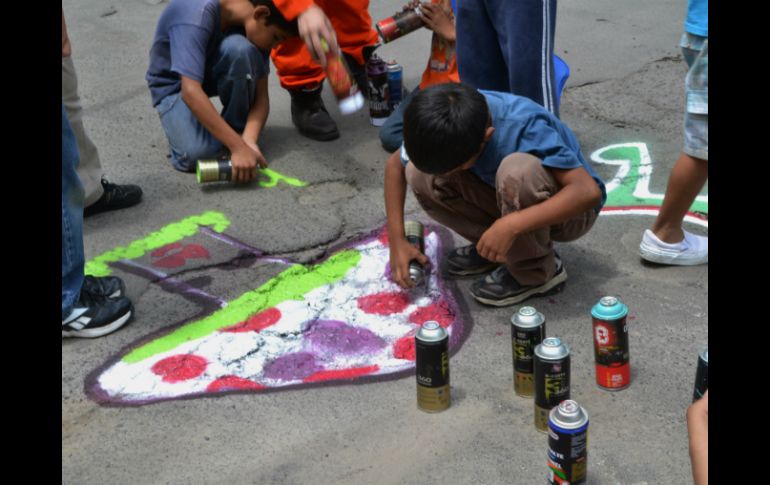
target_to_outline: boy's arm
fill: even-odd
[[[267,162],[258,146],[259,137],[268,117],[269,113],[268,78],[265,76],[257,80],[256,87],[256,99],[254,104],[249,112],[243,133],[242,138],[246,143],[250,147],[257,153],[257,165],[262,168],[267,167]]]
[[[571,169],[558,169],[550,167],[545,168],[553,175],[560,189],[557,193],[547,200],[519,211],[511,213],[497,220],[481,237],[477,245],[477,249],[480,255],[489,260],[504,263],[507,253],[516,238],[521,235],[541,228],[550,226],[567,220],[597,206],[601,200],[601,192],[597,184],[588,172],[582,167]]]
[[[274,0],[275,6],[288,21],[297,19],[299,33],[313,56],[317,59],[324,68],[326,67],[326,58],[320,42],[321,38],[325,39],[334,53],[338,48],[335,33],[330,21],[321,8],[314,4],[312,0]]]
[[[415,286],[409,275],[408,265],[411,260],[416,259],[423,265],[428,262],[427,257],[406,241],[404,227],[404,206],[406,191],[405,167],[401,164],[400,150],[393,153],[386,163],[384,181],[384,192],[387,222],[387,228],[390,250],[390,259],[392,280],[403,288],[409,288]]]
[[[241,137],[237,132],[232,129],[216,110],[199,82],[185,76],[181,76],[182,91],[182,98],[193,114],[208,131],[231,151],[233,177],[233,181],[246,182],[256,178],[257,154]]]
[[[456,33],[454,21],[451,12],[451,5],[447,10],[446,6],[438,3],[422,3],[420,8],[423,15],[423,19],[427,27],[443,38],[452,43],[456,42]]]
[[[689,448],[693,473],[694,485],[708,485],[708,390],[703,397],[689,406],[687,413],[687,420],[689,440]]]

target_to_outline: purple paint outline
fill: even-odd
[[[105,407],[137,407],[167,401],[183,401],[204,398],[217,398],[240,394],[259,394],[290,391],[301,389],[332,387],[352,385],[366,385],[371,383],[391,381],[414,375],[414,367],[387,374],[358,376],[351,379],[335,379],[277,387],[268,387],[257,389],[244,389],[223,391],[214,393],[206,391],[169,398],[160,398],[131,401],[115,401],[100,387],[97,379],[104,371],[119,361],[121,357],[130,351],[178,328],[193,320],[208,315],[219,308],[207,312],[204,307],[203,313],[163,328],[125,346],[114,356],[88,374],[84,382],[84,392],[88,398]],[[456,355],[469,336],[473,325],[467,304],[461,299],[456,298],[460,289],[455,279],[446,279],[439,275],[438,288],[448,305],[455,313],[454,327],[449,343],[449,357]],[[379,228],[331,246],[315,261],[305,264],[317,264],[327,259],[340,250],[351,248],[378,239],[385,226]],[[444,247],[453,248],[452,236],[448,229],[438,225],[426,224],[427,232],[434,232],[438,235],[437,253],[440,259]]]
[[[201,226],[199,230],[200,232],[229,245],[248,252],[256,256],[257,261],[274,262],[285,264],[297,264],[289,259],[272,257],[268,255],[262,250],[247,244],[235,238],[224,233],[220,233],[213,230],[207,226]]]

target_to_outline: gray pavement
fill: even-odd
[[[473,329],[451,362],[454,404],[448,411],[433,415],[416,410],[414,377],[370,383],[162,402],[139,407],[103,407],[87,397],[84,389],[87,376],[137,340],[206,311],[201,305],[146,279],[116,268],[137,308],[131,324],[103,339],[62,340],[62,475],[67,484],[304,484],[545,483],[547,438],[532,425],[532,402],[513,395],[509,319],[514,309],[491,309],[477,304],[466,292],[472,280],[458,281],[460,306]],[[136,183],[144,189],[144,201],[134,208],[95,216],[84,221],[87,260],[141,238],[173,222],[208,211],[222,211],[231,221],[226,234],[254,247],[304,262],[316,260],[331,246],[383,225],[382,176],[386,157],[365,110],[342,118],[327,88],[324,97],[343,134],[339,140],[323,143],[300,137],[291,124],[288,95],[270,75],[271,113],[260,146],[273,169],[306,182],[306,187],[198,186],[193,176],[174,171],[166,159],[166,141],[143,78],[156,21],[166,3],[63,0],[88,130],[98,147],[107,176],[115,183]],[[708,267],[670,268],[643,264],[636,253],[643,230],[652,224],[652,215],[617,212],[600,217],[591,233],[574,243],[557,245],[570,277],[563,292],[531,302],[548,317],[548,333],[566,338],[573,351],[572,396],[590,412],[589,484],[691,484],[685,412],[691,398],[697,355],[708,340]],[[645,144],[653,169],[646,186],[650,194],[663,194],[668,174],[680,150],[685,66],[678,50],[686,1],[578,0],[559,3],[556,50],[573,71],[562,100],[561,117],[577,133],[586,156],[615,144]],[[605,294],[619,295],[629,307],[632,386],[614,394],[595,386],[589,310]],[[254,265],[230,246],[210,248],[211,258],[188,265],[177,278],[230,301],[270,278],[279,270],[269,265]],[[406,86],[415,87],[427,60],[430,34],[421,30],[380,49],[382,58],[395,58],[404,66]],[[377,20],[398,10],[402,1],[371,2],[371,16]],[[644,174],[636,168],[620,184],[618,191],[643,188]],[[615,206],[646,206],[654,196],[617,199]],[[609,183],[619,170],[616,165],[595,163],[598,173]],[[429,222],[410,193],[406,209],[410,216]],[[707,235],[704,225],[688,224],[688,230]]]

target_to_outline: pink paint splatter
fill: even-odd
[[[177,243],[172,243],[164,246],[152,252],[151,256],[155,258],[164,256],[165,254],[174,249],[178,249],[182,248],[182,243],[176,242]]]
[[[180,251],[162,258],[153,262],[153,266],[165,268],[176,268],[184,265],[187,259],[206,259],[210,258],[210,254],[206,248],[197,244],[188,244]],[[154,252],[152,256],[161,256],[166,254],[171,250],[176,249],[181,246],[180,242],[178,247],[174,244],[166,246]]]
[[[229,375],[217,379],[207,386],[207,392],[219,392],[233,390],[256,390],[265,389],[266,386],[257,383],[248,379],[242,378],[237,376]]]
[[[415,337],[412,335],[403,337],[396,341],[393,346],[393,352],[395,357],[401,359],[415,361]]]
[[[249,317],[248,319],[232,326],[221,329],[222,332],[239,333],[253,331],[258,332],[278,322],[282,316],[280,310],[274,307],[272,307]]]
[[[184,381],[197,377],[203,373],[206,368],[208,363],[206,359],[199,356],[188,354],[182,354],[169,357],[161,360],[154,364],[151,369],[153,373],[162,377],[163,382],[174,383]]]
[[[442,327],[446,328],[450,326],[456,317],[450,310],[448,304],[443,300],[439,301],[427,306],[419,308],[412,313],[409,318],[409,321],[416,324],[421,325],[427,321],[437,321]]]
[[[346,369],[336,370],[330,370],[320,371],[313,374],[304,379],[304,382],[313,382],[336,379],[352,379],[356,377],[374,373],[379,370],[379,366],[375,364],[371,366]]]
[[[386,247],[389,246],[389,239],[386,227],[379,233],[378,238],[379,242]]]
[[[410,303],[408,294],[404,292],[383,292],[358,298],[357,303],[359,308],[363,311],[370,314],[385,315],[389,315],[402,312]]]

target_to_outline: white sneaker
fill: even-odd
[[[640,254],[643,259],[660,264],[677,265],[696,265],[703,264],[708,262],[708,237],[698,236],[685,231],[683,241],[677,243],[671,244],[662,241],[649,229],[644,232],[642,241],[640,244]]]

